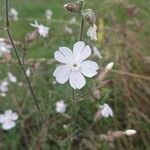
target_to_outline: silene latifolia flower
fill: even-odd
[[[0,41],[0,58],[2,56],[6,53],[10,53],[11,51],[9,50],[13,47],[10,45],[9,45],[2,41]]]
[[[6,80],[5,80],[1,82],[0,85],[0,92],[2,93],[6,93],[8,90],[9,82]]]
[[[69,48],[65,47],[60,47],[59,50],[54,53],[54,55],[55,59],[61,63],[63,64],[56,68],[53,74],[56,79],[57,82],[61,84],[63,84],[67,82],[69,80],[71,86],[75,89],[81,89],[86,83],[86,81],[84,77],[85,76],[90,78],[96,75],[99,68],[96,62],[88,60],[84,60],[87,58],[91,55],[91,49],[89,45],[84,45],[86,44],[82,41],[78,41],[80,42],[75,43],[72,52]]]
[[[10,8],[9,16],[15,21],[19,20],[18,19],[18,13],[16,9],[14,8]]]
[[[15,128],[16,123],[15,122],[18,118],[18,114],[14,112],[11,111],[13,110],[7,110],[3,113],[5,114],[0,114],[0,122],[2,125],[3,130],[9,130],[13,128],[14,126]]]
[[[8,72],[7,77],[8,75],[8,80],[13,83],[16,83],[17,81],[17,79],[12,73]]]
[[[53,14],[52,10],[48,9],[45,11],[45,13],[46,19],[49,20],[52,18]]]
[[[49,27],[46,27],[41,24],[38,24],[38,22],[36,20],[34,24],[30,23],[30,25],[38,29],[39,34],[44,37],[48,37],[49,29]]]
[[[112,109],[109,105],[105,103],[106,104],[98,106],[100,107],[100,109],[101,115],[106,118],[110,117],[109,116],[113,117],[113,113]]]
[[[64,113],[66,110],[66,105],[63,100],[59,100],[61,101],[56,102],[56,112],[60,113]]]

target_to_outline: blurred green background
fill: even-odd
[[[150,61],[149,55],[150,15],[150,0],[86,0],[85,8],[91,8],[95,13],[97,19],[98,33],[99,38],[97,42],[93,42],[85,35],[89,25],[85,24],[83,40],[93,46],[97,46],[101,52],[103,57],[100,61],[97,57],[93,58],[99,65],[102,68],[111,61],[115,62],[115,71],[111,73],[108,78],[114,82],[113,86],[105,88],[101,90],[101,98],[97,100],[91,94],[84,98],[84,101],[78,103],[77,110],[77,123],[74,128],[73,133],[74,139],[72,149],[97,150],[101,149],[104,150],[110,149],[119,150],[146,150],[150,149],[150,134],[149,136],[150,126],[149,112],[150,81],[148,78],[150,71],[149,67]],[[0,113],[7,109],[11,109],[18,112],[20,118],[15,128],[8,132],[0,130],[0,149],[6,150],[9,149],[13,150],[32,149],[52,150],[67,149],[68,146],[66,142],[67,133],[63,126],[64,124],[68,124],[71,110],[71,98],[72,90],[68,83],[64,85],[54,84],[54,79],[52,74],[57,64],[52,62],[54,52],[61,46],[66,46],[72,48],[74,43],[79,40],[80,24],[80,19],[78,15],[70,13],[64,10],[63,5],[72,1],[66,0],[12,0],[9,5],[17,10],[19,19],[18,21],[11,21],[11,29],[14,40],[23,42],[26,35],[35,29],[28,24],[36,20],[40,23],[51,28],[47,39],[40,37],[35,41],[28,45],[28,49],[26,59],[28,60],[25,65],[26,68],[36,66],[32,76],[30,78],[35,91],[38,98],[42,113],[47,119],[47,123],[43,122],[37,110],[36,109],[29,91],[28,91],[26,83],[18,64],[13,62],[15,55],[12,61],[5,63],[1,63],[0,68],[0,80],[4,79],[9,69],[17,77],[19,82],[24,82],[23,86],[13,85],[10,86],[9,92],[5,98],[0,98]],[[105,134],[109,131],[115,131],[128,129],[129,128],[137,129],[137,135],[130,137],[125,137],[117,139],[113,142],[101,141],[100,135]],[[108,103],[113,107],[115,117],[107,119],[102,119],[93,125],[93,118],[99,104]],[[61,99],[64,99],[68,106],[66,114],[62,115],[55,112],[55,102]],[[0,0],[0,26],[5,26],[5,0]],[[77,93],[81,94],[90,90],[96,83],[95,79],[89,79],[87,86]],[[45,9],[52,9],[53,15],[51,20],[45,20]],[[63,30],[66,25],[73,29],[73,34],[69,34]],[[6,31],[0,30],[0,37],[7,37]],[[71,18],[76,16],[76,22],[70,23]],[[22,49],[17,46],[17,48],[21,57]],[[45,58],[45,60],[39,63],[40,58]],[[119,72],[123,70],[124,74]]]

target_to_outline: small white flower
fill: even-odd
[[[31,71],[30,68],[27,68],[26,73],[27,76],[29,77],[31,75]]]
[[[67,129],[68,127],[65,123],[63,126],[64,129]]]
[[[8,90],[9,82],[5,80],[0,84],[0,90],[2,93],[6,93]]]
[[[3,113],[5,114],[0,114],[0,123],[2,124],[2,128],[5,130],[9,130],[13,128],[14,126],[15,128],[16,123],[15,122],[18,118],[18,114],[14,112],[11,111],[13,110],[7,110]]]
[[[0,56],[1,56],[5,53],[10,53],[10,48],[11,50],[12,46],[7,44],[4,42],[0,42]]]
[[[64,31],[69,34],[73,34],[73,32],[72,28],[68,27],[70,26],[65,25],[64,27]]]
[[[18,13],[16,9],[12,8],[10,8],[10,10],[9,14],[11,18],[15,21],[19,20],[18,19]]]
[[[129,136],[133,135],[137,133],[137,131],[133,129],[129,129],[123,132],[128,136]]]
[[[97,38],[97,27],[95,23],[92,27],[91,25],[87,32],[87,36],[88,36],[92,39],[90,40],[95,40],[96,42]]]
[[[38,24],[38,22],[36,20],[34,24],[30,23],[30,25],[38,29],[39,34],[44,37],[48,37],[49,29],[49,27],[46,27],[41,24]]]
[[[106,118],[110,117],[109,116],[113,117],[113,112],[111,108],[108,104],[105,103],[104,105],[100,106],[99,106],[101,110],[101,115]]]
[[[66,110],[66,105],[63,100],[56,102],[56,112],[60,113],[64,113]]]
[[[100,59],[102,59],[102,56],[100,52],[97,47],[94,46],[93,48],[93,52],[95,56],[96,56]]]
[[[115,63],[111,62],[104,68],[107,70],[111,70],[113,68],[114,64]]]
[[[53,14],[52,10],[48,9],[45,11],[45,13],[46,19],[49,20],[52,18]]]
[[[8,72],[8,80],[11,82],[16,83],[17,81],[17,79],[12,73]]]
[[[85,76],[90,78],[96,75],[99,68],[96,62],[88,60],[84,60],[91,55],[91,49],[89,45],[85,45],[85,43],[81,41],[80,41],[76,43],[75,42],[73,49],[73,53],[69,48],[65,47],[60,47],[58,52],[57,50],[54,54],[55,59],[63,64],[56,68],[53,74],[56,79],[57,82],[61,84],[63,84],[67,82],[69,80],[71,86],[75,89],[81,89],[86,83],[86,81],[84,77]]]
[[[6,97],[6,93],[0,93],[1,98],[2,97]]]

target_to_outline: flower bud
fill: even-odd
[[[94,13],[91,9],[87,9],[81,14],[83,18],[83,19],[93,25],[94,23],[95,25],[96,19],[96,18]]]
[[[137,131],[133,129],[129,129],[124,132],[127,136],[129,136],[133,135],[137,133]]]
[[[114,64],[114,62],[110,62],[105,68],[107,70],[111,70],[113,68]]]
[[[39,34],[38,30],[36,30],[32,32],[27,34],[27,36],[25,38],[26,42],[31,42],[35,40],[39,35]]]
[[[110,70],[113,68],[114,64],[113,62],[110,62],[105,68],[99,75],[97,79],[100,81],[101,81],[105,80]]]
[[[68,3],[64,5],[64,8],[68,11],[74,13],[79,13],[81,9],[81,7],[78,3],[72,2],[73,3]]]

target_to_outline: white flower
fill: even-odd
[[[102,59],[102,56],[100,52],[97,47],[94,46],[93,48],[93,52],[95,56],[96,56],[100,59]]]
[[[2,97],[6,97],[6,93],[0,93],[1,98]]]
[[[52,10],[49,9],[48,8],[45,12],[46,19],[50,20],[52,18],[53,14]]]
[[[5,53],[10,53],[10,48],[11,50],[12,46],[5,43],[6,42],[1,42],[0,40],[0,56],[1,56]]]
[[[137,133],[137,131],[133,129],[129,129],[123,132],[125,133],[125,134],[129,136],[133,135]]]
[[[57,50],[54,54],[55,59],[60,62],[63,63],[61,66],[57,67],[53,74],[56,79],[57,82],[63,84],[67,82],[69,80],[71,86],[75,89],[81,89],[86,83],[84,76],[89,77],[89,78],[95,76],[97,73],[98,67],[97,63],[94,62],[89,60],[84,60],[91,55],[91,49],[89,45],[85,45],[85,43],[81,41],[80,41],[76,43],[75,42],[73,49],[73,53],[69,48],[65,47],[60,47],[58,52]]]
[[[110,117],[109,116],[113,117],[113,112],[111,108],[108,104],[105,103],[104,105],[100,106],[99,106],[101,110],[101,115],[106,118]]]
[[[2,124],[2,128],[5,130],[8,130],[13,128],[14,126],[15,128],[16,123],[15,122],[18,118],[18,114],[13,112],[11,111],[13,110],[7,110],[3,113],[5,114],[0,114],[0,123]]]
[[[46,27],[41,24],[38,24],[38,22],[36,20],[34,24],[30,23],[30,25],[38,29],[39,34],[44,37],[48,37],[49,29],[49,27]]]
[[[31,71],[30,68],[27,68],[26,73],[27,76],[29,77],[31,75]]]
[[[0,84],[0,90],[2,93],[6,93],[8,90],[9,82],[5,80]]]
[[[9,14],[11,18],[15,21],[18,20],[18,13],[16,9],[12,8],[10,8],[10,10]]]
[[[115,63],[111,62],[104,68],[107,70],[111,70],[113,68],[114,64]]]
[[[92,27],[91,25],[87,32],[87,36],[88,36],[92,39],[90,40],[95,40],[96,42],[97,38],[97,27],[95,23]]]
[[[17,79],[12,73],[8,72],[8,80],[11,82],[16,83],[17,81]]]
[[[56,112],[60,113],[64,113],[66,110],[66,105],[62,99],[60,102],[59,100],[56,104]]]

